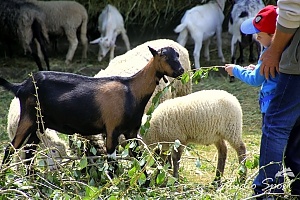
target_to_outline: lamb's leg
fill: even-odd
[[[193,55],[194,55],[195,68],[198,69],[200,68],[200,54],[202,46],[203,38],[202,32],[201,34],[192,35],[193,38],[195,43]]]
[[[204,44],[204,56],[208,62],[209,60],[210,62],[210,57],[209,50],[210,42],[211,42],[210,38],[203,42]]]
[[[218,160],[217,165],[216,176],[214,180],[214,181],[219,182],[222,176],[223,176],[225,165],[226,160],[227,156],[227,147],[225,141],[222,139],[219,140],[219,141],[215,143],[216,148],[217,146],[218,154]]]
[[[235,64],[236,60],[235,62],[235,55],[237,48],[237,38],[234,36],[233,35],[231,42],[231,63],[234,64]]]
[[[242,42],[238,41],[238,43],[240,51],[240,55],[236,62],[238,64],[243,64],[244,62],[244,57],[243,52],[244,48],[242,44]]]
[[[173,176],[178,179],[179,177],[179,172],[178,174],[179,168],[179,167],[181,156],[183,152],[183,146],[181,146],[177,148],[177,150],[176,152],[173,148],[172,152],[173,168]]]
[[[243,170],[240,175],[240,179],[243,183],[245,181],[247,172],[247,168],[244,166],[246,159],[246,147],[240,136],[239,138],[235,138],[235,140],[233,141],[228,141],[230,145],[234,148],[237,153],[238,158],[239,162],[239,164],[243,167],[242,171]]]
[[[250,47],[249,58],[249,62],[254,62],[255,60],[254,54],[253,51],[254,42],[251,42],[250,46],[249,49]]]
[[[222,26],[220,27],[218,27],[216,32],[217,40],[218,56],[221,60],[221,62],[225,63],[225,59],[222,51]]]
[[[81,33],[80,38],[81,38],[81,42],[83,47],[82,52],[82,59],[86,59],[87,57],[88,44],[88,40],[85,34]]]
[[[126,33],[126,30],[125,29],[121,31],[121,35],[126,47],[127,51],[131,50],[130,49],[130,44],[129,39]]]
[[[74,29],[70,30],[65,30],[66,34],[67,37],[69,42],[69,46],[68,53],[67,52],[65,63],[69,65],[72,60],[75,52],[78,45],[78,41],[76,33],[76,30],[72,30]]]
[[[112,45],[110,49],[110,62],[114,57],[115,45]]]

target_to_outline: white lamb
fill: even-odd
[[[253,43],[258,43],[254,37],[251,35],[246,35],[241,33],[240,28],[241,25],[243,21],[250,18],[255,16],[259,11],[261,9],[265,6],[262,0],[236,0],[234,3],[233,8],[230,15],[230,18],[228,26],[228,31],[231,35],[232,33],[231,46],[231,63],[243,63],[244,61],[243,52],[243,48],[250,45],[250,49],[249,60],[251,62],[255,61],[253,53]],[[238,59],[236,61],[235,57],[237,46],[239,46],[240,50],[240,55]],[[258,50],[260,50],[260,45],[258,44]]]
[[[87,56],[88,45],[87,32],[88,15],[86,10],[84,6],[75,1],[43,1],[29,0],[38,6],[46,15],[45,23],[48,30],[48,34],[55,37],[63,35],[66,35],[69,43],[69,48],[66,57],[65,63],[69,64],[72,60],[78,45],[77,32],[80,29],[80,37],[83,48],[82,51],[82,58],[86,58]]]
[[[104,9],[99,16],[98,21],[98,29],[101,35],[101,37],[97,39],[90,42],[92,44],[99,44],[99,48],[98,59],[99,62],[105,57],[109,50],[110,52],[110,59],[111,61],[114,57],[115,43],[118,35],[121,34],[123,40],[126,46],[127,51],[131,50],[130,49],[130,43],[124,27],[124,21],[122,16],[115,6],[111,6],[113,5],[108,4]]]
[[[55,163],[55,159],[67,156],[68,147],[67,146],[66,142],[59,138],[56,131],[50,129],[46,129],[46,130],[42,137],[43,137],[41,145],[42,148],[50,148],[50,149],[47,154],[47,157],[46,162],[49,169],[55,169],[56,167]],[[7,130],[10,141],[12,141],[13,140],[16,133],[20,116],[20,104],[19,99],[15,97],[12,101],[10,105],[7,122]]]
[[[181,24],[176,27],[174,31],[177,33],[180,33],[177,39],[178,43],[184,47],[187,41],[189,32],[193,39],[195,44],[193,53],[194,57],[195,68],[198,69],[200,68],[200,52],[202,47],[202,43],[204,43],[205,47],[204,51],[204,55],[208,61],[210,60],[209,51],[209,47],[211,36],[212,38],[215,34],[217,38],[218,56],[224,64],[225,60],[222,50],[222,40],[221,36],[222,32],[222,25],[224,18],[223,10],[224,10],[226,0],[216,0],[202,5],[196,6],[191,9],[186,11],[181,21]]]
[[[179,54],[179,60],[186,72],[191,70],[189,55],[187,49],[182,46],[176,42],[172,40],[168,39],[159,39],[146,42],[138,46],[122,55],[118,56],[111,61],[106,69],[98,72],[94,77],[113,76],[117,75],[122,76],[131,76],[136,73],[140,70],[148,63],[151,58],[151,54],[148,49],[148,45],[156,49],[159,49],[166,46],[169,46],[175,49]],[[191,81],[183,85],[180,80],[175,80],[174,85],[173,83],[174,89],[173,91],[169,90],[165,93],[160,102],[172,98],[189,94],[192,92],[192,83]],[[165,83],[162,79],[158,84],[152,96],[153,97],[160,91],[167,86],[171,80],[173,82],[173,78],[167,77],[168,83]],[[147,112],[151,105],[152,99],[151,97],[144,111]]]
[[[227,148],[225,140],[236,150],[240,164],[245,161],[246,155],[246,147],[242,140],[242,111],[241,106],[237,98],[228,92],[221,90],[203,90],[185,96],[167,100],[159,105],[152,114],[152,117],[150,121],[150,128],[143,137],[144,142],[147,144],[162,142],[163,145],[163,151],[169,149],[169,145],[163,143],[164,142],[175,142],[173,141],[178,140],[184,145],[191,143],[206,145],[214,144],[218,150],[218,161],[215,180],[218,181],[223,174],[227,155]],[[183,146],[179,146],[178,151],[173,150],[172,154],[173,164],[173,176],[178,178],[179,163],[183,150]],[[145,121],[145,115],[142,121]]]

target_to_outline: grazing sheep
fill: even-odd
[[[124,27],[124,23],[122,15],[119,12],[116,7],[112,6],[113,5],[108,4],[99,16],[98,21],[98,29],[101,35],[101,37],[95,40],[90,42],[92,44],[99,44],[99,48],[98,59],[99,62],[105,57],[109,50],[110,52],[110,59],[111,61],[114,57],[114,52],[116,39],[119,34],[121,34],[123,40],[126,46],[128,52],[130,49],[130,45],[129,40]]]
[[[18,149],[24,144],[32,143],[36,144],[40,141],[36,134],[37,129],[36,102],[35,90],[38,88],[38,98],[45,128],[50,128],[65,134],[71,135],[77,133],[84,135],[95,135],[101,133],[106,134],[106,147],[109,161],[115,160],[116,150],[118,143],[118,138],[121,134],[125,135],[126,139],[136,138],[138,130],[140,126],[145,107],[161,78],[165,75],[175,77],[183,74],[184,70],[179,61],[179,54],[172,47],[165,47],[157,51],[149,47],[153,57],[145,67],[131,77],[121,77],[117,76],[96,78],[69,73],[57,72],[39,72],[18,85],[11,83],[0,77],[0,85],[5,89],[12,92],[20,99],[21,111],[20,118],[16,134],[11,144],[14,148]],[[5,151],[3,163],[7,163],[13,150],[9,144]],[[29,150],[26,154],[26,158],[31,158],[33,152]],[[117,163],[113,162],[113,169],[116,170]],[[114,174],[110,171],[110,177]],[[36,149],[33,145],[32,150]]]
[[[218,150],[218,161],[215,180],[219,180],[223,174],[227,155],[227,148],[225,142],[226,139],[236,151],[238,155],[239,163],[242,163],[246,157],[246,150],[245,145],[242,140],[242,111],[241,106],[236,97],[226,91],[218,90],[203,90],[185,96],[167,100],[159,105],[154,111],[150,120],[150,127],[143,137],[144,142],[147,144],[151,144],[159,142],[173,142],[178,139],[184,145],[191,143],[206,145],[215,144]],[[180,159],[183,151],[183,146],[179,146],[178,151],[173,150],[171,155],[173,160],[173,176],[178,178],[178,172]],[[163,151],[169,146],[163,143]]]
[[[122,55],[118,56],[111,61],[106,69],[98,72],[94,77],[118,76],[122,76],[126,77],[131,76],[136,73],[140,70],[148,63],[151,58],[151,53],[147,50],[148,46],[158,49],[165,46],[169,46],[175,49],[179,54],[179,60],[183,67],[185,72],[191,71],[191,69],[188,51],[182,46],[176,42],[172,40],[168,39],[158,39],[156,40],[148,41],[136,47]],[[164,94],[160,100],[162,102],[167,99],[168,99],[189,94],[192,92],[192,83],[191,81],[183,85],[180,80],[176,80],[173,84],[174,90],[169,90]],[[152,99],[155,95],[169,84],[169,82],[173,81],[173,78],[167,76],[168,83],[162,80],[158,84],[150,100],[146,106],[145,111],[146,113],[151,105]]]
[[[49,61],[46,49],[46,45],[48,42],[48,37],[47,30],[45,24],[45,16],[42,10],[41,10],[36,6],[32,3],[20,0],[0,0],[0,25],[1,29],[0,34],[0,39],[2,43],[6,44],[10,47],[11,43],[17,40],[22,45],[25,55],[28,51],[32,55],[40,71],[43,71],[42,65],[42,61],[34,50],[34,40],[40,46],[44,59],[48,70],[50,70]]]
[[[250,46],[250,48],[249,61],[252,62],[256,60],[258,60],[254,58],[253,49],[253,44],[256,43],[257,49],[257,54],[259,57],[260,53],[261,47],[259,43],[258,43],[253,35],[246,35],[242,33],[241,34],[240,27],[243,21],[250,18],[255,16],[264,6],[264,4],[262,0],[236,0],[233,6],[233,8],[230,15],[230,18],[228,26],[228,31],[231,35],[232,33],[231,48],[231,63],[237,63],[241,64],[244,62],[243,49],[248,46]],[[238,45],[240,50],[240,55],[238,59],[236,61],[235,56],[235,55],[237,47]]]
[[[43,148],[51,148],[47,156],[46,162],[48,166],[51,170],[55,168],[55,158],[64,157],[62,156],[67,156],[67,152],[68,148],[66,144],[63,140],[59,138],[56,131],[49,129],[48,128],[43,136],[43,142],[41,146]],[[12,141],[14,138],[16,134],[20,117],[20,104],[19,99],[15,97],[12,101],[10,105],[7,122],[7,132],[10,140]],[[23,158],[25,157],[24,155]]]
[[[204,51],[204,55],[208,61],[210,60],[209,51],[209,46],[211,37],[212,37],[216,34],[217,39],[218,55],[222,62],[224,63],[225,61],[222,50],[222,40],[221,36],[222,32],[222,25],[224,18],[223,12],[225,5],[225,0],[216,0],[202,5],[196,6],[191,9],[186,11],[181,21],[181,24],[176,27],[174,31],[179,34],[177,39],[178,43],[184,47],[187,41],[189,32],[195,43],[194,52],[193,51],[195,67],[196,69],[200,69],[200,52],[202,47],[202,43],[204,43],[205,47]]]
[[[82,51],[82,58],[87,58],[88,40],[86,34],[87,34],[87,30],[88,16],[87,12],[84,6],[75,1],[43,1],[29,0],[36,5],[45,13],[46,17],[45,23],[48,30],[48,34],[52,37],[56,37],[66,35],[69,43],[69,48],[66,57],[65,63],[68,64],[72,61],[75,52],[78,45],[78,41],[76,32],[80,29],[80,37],[83,48]]]

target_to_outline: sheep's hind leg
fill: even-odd
[[[245,165],[246,157],[246,147],[243,141],[242,142],[242,138],[237,139],[236,137],[235,140],[236,141],[229,141],[230,145],[234,148],[237,153],[238,158],[239,162],[241,168],[239,168],[240,181],[243,182],[245,182],[247,171],[247,169]]]
[[[77,32],[73,30],[70,30],[66,31],[66,34],[69,42],[69,46],[68,53],[67,52],[65,63],[69,65],[72,60],[75,52],[78,45],[78,41],[76,33]]]

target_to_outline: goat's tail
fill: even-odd
[[[177,26],[174,30],[174,32],[179,33],[179,35],[177,39],[177,41],[180,45],[185,46],[186,42],[188,38],[188,30],[186,24],[182,23],[181,24]]]
[[[11,83],[4,79],[0,77],[0,86],[1,86],[5,89],[11,92],[16,96],[17,96],[18,90],[19,92],[20,84],[17,84]]]

